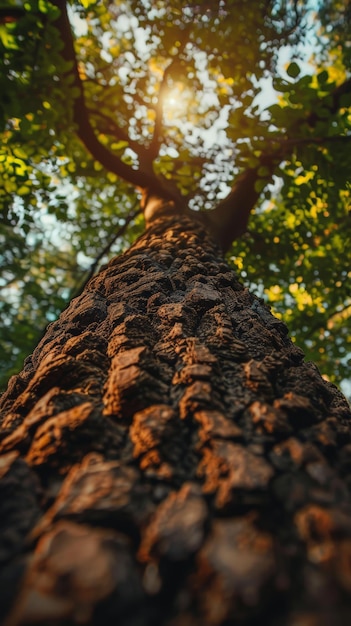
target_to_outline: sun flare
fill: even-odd
[[[163,108],[165,117],[169,120],[182,117],[187,114],[189,106],[191,95],[182,83],[176,86],[171,88],[164,94],[163,99]]]

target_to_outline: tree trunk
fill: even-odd
[[[268,307],[242,287],[205,229],[188,217],[162,217],[123,255],[111,261],[49,329],[20,374],[12,379],[2,399],[2,436],[0,465],[1,531],[0,555],[1,559],[0,596],[6,626],[22,624],[82,624],[132,626],[200,626],[269,624],[273,626],[312,626],[349,624],[351,619],[351,510],[349,490],[351,459],[350,409],[337,388],[324,381],[313,364],[303,362],[303,352],[288,339],[286,326],[270,314]]]

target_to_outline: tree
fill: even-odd
[[[267,306],[240,284],[221,254],[245,231],[250,213],[277,167],[283,180],[275,212],[258,213],[248,237],[263,246],[263,227],[269,223],[278,239],[299,221],[299,237],[317,238],[316,222],[343,223],[338,237],[347,235],[348,102],[350,83],[346,70],[349,51],[343,40],[335,52],[340,58],[333,83],[328,73],[300,77],[298,62],[287,67],[288,80],[275,80],[284,97],[269,109],[269,118],[252,116],[255,83],[273,65],[276,42],[301,41],[303,18],[298,4],[240,3],[243,19],[232,25],[236,2],[221,2],[216,9],[202,2],[181,8],[130,2],[127,15],[136,41],[125,38],[124,63],[130,63],[128,76],[107,65],[117,51],[104,52],[104,36],[115,21],[122,31],[120,7],[86,7],[91,31],[84,37],[78,65],[65,3],[39,3],[35,12],[16,8],[3,12],[6,31],[4,64],[10,104],[20,115],[12,114],[6,129],[9,151],[4,167],[12,167],[3,199],[10,223],[22,206],[24,224],[30,220],[22,197],[32,201],[51,193],[48,171],[33,166],[42,149],[54,169],[64,153],[66,172],[84,178],[85,196],[99,193],[92,171],[108,168],[112,184],[117,176],[143,189],[141,204],[148,228],[132,247],[93,277],[56,323],[51,324],[21,373],[12,378],[2,400],[1,483],[3,508],[2,581],[2,608],[8,623],[247,624],[350,623],[350,501],[348,485],[350,446],[350,408],[336,387],[322,379],[316,367],[303,361],[303,352],[288,339],[286,325],[271,314]],[[211,212],[192,211],[214,174],[217,181],[208,194],[221,189],[220,169],[226,181],[237,169],[203,149],[204,135],[193,143],[182,136],[190,129],[176,121],[164,124],[167,88],[186,89],[190,72],[204,108],[194,101],[195,122],[208,124],[239,90],[243,111],[233,101],[228,130],[221,149],[237,151],[236,166],[242,168],[230,191]],[[318,53],[327,67],[346,14],[337,3],[324,3],[320,13],[321,27],[332,20],[336,29],[325,29]],[[33,115],[33,102],[10,99],[30,78],[34,95],[49,113]],[[208,105],[202,95],[211,76],[216,78],[218,103]],[[41,139],[35,158],[18,151],[20,138],[31,151],[33,132]],[[137,214],[130,201],[121,212],[124,228]],[[16,205],[10,197],[17,176],[23,178]],[[297,196],[310,208],[303,219],[295,209]],[[131,109],[119,109],[118,124],[111,115],[112,106],[122,102]],[[289,292],[302,302],[301,281]],[[257,36],[244,46],[239,43],[253,29]],[[140,47],[142,32],[147,34],[148,46]],[[248,238],[236,246],[245,254]],[[328,163],[332,177],[321,176]],[[36,63],[27,62],[34,50]],[[101,56],[94,54],[99,40]],[[244,122],[247,138],[241,141]]]
[[[102,7],[78,2],[71,6],[71,19],[76,28],[75,59],[67,23],[61,25],[67,39],[64,51],[55,23],[58,11],[52,3],[32,1],[21,7],[10,2],[0,15],[2,140],[1,173],[1,241],[9,243],[1,267],[1,286],[4,291],[1,307],[3,349],[0,358],[0,373],[3,386],[37,343],[47,323],[54,320],[67,303],[79,290],[104,253],[120,254],[144,228],[134,187],[120,181],[121,165],[142,186],[141,171],[183,198],[194,208],[213,208],[218,197],[225,197],[238,173],[261,162],[262,157],[276,156],[275,185],[264,188],[246,234],[234,242],[229,254],[245,283],[266,299],[288,324],[294,339],[334,383],[348,377],[350,295],[349,290],[349,100],[349,13],[342,3],[328,1],[302,6],[286,0],[269,9],[266,3],[245,2],[234,28],[230,17],[238,12],[237,2],[220,3],[218,11],[202,1],[171,9],[161,2],[151,10],[147,1]],[[93,156],[83,146],[87,140],[100,148]],[[275,92],[269,103],[263,95],[274,86]],[[102,147],[106,147],[103,158],[107,171],[99,160]],[[116,236],[128,221],[122,238]]]

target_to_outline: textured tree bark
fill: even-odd
[[[340,392],[322,379],[315,366],[303,362],[303,353],[288,338],[286,325],[273,317],[266,306],[242,287],[205,229],[189,217],[160,217],[124,255],[111,261],[49,329],[20,374],[14,377],[2,398],[0,480],[1,515],[0,596],[6,626],[22,624],[81,624],[135,626],[200,626],[269,624],[273,626],[349,625],[351,618],[351,506],[349,493],[351,458],[350,408]]]

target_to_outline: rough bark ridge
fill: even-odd
[[[110,263],[49,329],[20,375],[13,378],[2,400],[2,436],[0,464],[1,532],[0,555],[1,560],[0,593],[7,626],[18,624],[83,624],[135,626],[201,626],[262,624],[312,626],[350,624],[351,614],[351,508],[349,492],[351,457],[350,410],[337,388],[323,381],[314,365],[303,363],[303,353],[288,340],[286,326],[272,316],[267,307],[241,286],[204,228],[186,217],[159,219],[130,250]]]

